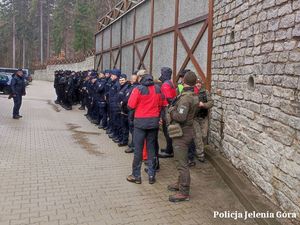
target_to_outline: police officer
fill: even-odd
[[[163,96],[159,86],[154,84],[153,78],[150,74],[146,74],[141,77],[140,85],[134,89],[129,99],[128,104],[129,109],[135,110],[134,117],[134,136],[133,134],[135,148],[132,169],[132,174],[127,177],[127,181],[139,184],[141,183],[141,175],[142,155],[144,143],[145,139],[146,139],[148,154],[148,169],[149,183],[151,184],[155,183],[155,154],[157,135],[159,125],[161,110],[163,103]]]
[[[66,110],[72,110],[73,100],[74,85],[74,81],[73,78],[74,72],[68,71],[67,72],[67,81],[65,85],[65,98],[64,105]]]
[[[79,110],[85,110],[86,105],[87,101],[87,87],[88,77],[86,73],[87,72],[83,72],[81,76],[81,80],[79,88],[80,97],[81,107],[80,105]]]
[[[169,196],[169,201],[174,202],[185,201],[189,200],[190,184],[190,174],[188,164],[188,148],[192,141],[194,136],[193,122],[198,106],[199,102],[198,97],[194,92],[194,87],[196,83],[197,79],[196,74],[192,72],[188,72],[184,77],[184,86],[182,94],[178,98],[175,104],[169,108],[168,121],[168,129],[170,137],[172,137],[173,141],[173,147],[174,149],[176,166],[179,173],[178,180],[173,184],[168,185],[168,190],[173,191],[178,191],[178,193]]]
[[[129,97],[131,90],[131,84],[128,80],[127,82],[127,75],[122,73],[119,79],[120,86],[120,90],[118,94],[118,100],[120,107],[120,111],[121,129],[121,133],[119,141],[118,146],[121,147],[128,145],[129,131],[129,126],[128,113],[129,111],[127,106]]]
[[[120,86],[119,79],[121,72],[119,69],[115,69],[111,71],[111,87],[108,94],[109,107],[110,111],[110,120],[111,132],[109,136],[114,142],[118,143],[120,139],[120,108],[118,104],[118,94],[120,90]]]
[[[25,82],[22,69],[18,69],[16,73],[16,74],[13,75],[11,82],[11,91],[12,91],[11,95],[13,98],[14,103],[13,112],[13,119],[18,119],[22,117],[19,113],[20,108],[22,103],[22,96],[24,96],[26,95],[25,88]]]
[[[105,92],[106,80],[105,76],[103,72],[100,72],[98,77],[98,81],[96,82],[97,104],[99,109],[98,113],[98,128],[101,129],[106,128],[107,126],[107,112],[106,108],[107,108],[105,97]]]
[[[93,85],[92,80],[94,79],[91,75],[91,71],[89,71],[88,74],[87,91],[87,112],[86,116],[89,121],[92,121],[92,117],[93,103]]]
[[[134,122],[134,110],[129,110],[128,108],[128,115],[129,131],[131,135],[131,142],[128,146],[128,147],[125,151],[125,153],[133,153],[134,151],[133,133],[134,127],[133,120]],[[134,88],[136,88],[139,84],[137,72],[138,74],[138,71],[135,71],[131,76],[131,84],[129,92],[128,100]]]
[[[88,98],[88,94],[87,90],[89,79],[89,78],[86,72],[84,72],[83,76],[83,78],[84,76],[83,81],[81,85],[80,91],[81,95],[81,105],[79,109],[80,110],[85,110],[86,105],[87,107]]]
[[[65,93],[65,89],[64,91],[65,87],[66,79],[65,74],[61,69],[59,72],[58,78],[59,76],[58,80],[58,84],[57,86],[58,92],[58,96],[59,102],[57,103],[62,105],[64,101]]]
[[[90,122],[97,125],[99,123],[98,118],[99,120],[99,108],[97,104],[97,92],[96,94],[97,88],[97,73],[94,71],[92,71],[91,74],[92,79],[91,80],[90,89],[89,93],[91,96],[91,118]]]
[[[106,134],[111,135],[112,133],[112,128],[111,123],[112,125],[111,118],[111,114],[109,105],[109,93],[110,89],[112,86],[111,74],[111,70],[107,69],[103,72],[105,72],[106,81],[105,90],[105,96],[107,107],[107,125]]]
[[[60,77],[59,75],[59,71],[55,71],[54,76],[54,87],[57,97],[55,101],[55,104],[59,104],[61,100],[59,98],[59,94],[58,85]]]

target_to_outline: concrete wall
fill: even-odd
[[[63,70],[82,71],[92,69],[94,69],[94,56],[92,56],[87,58],[86,59],[86,60],[82,62],[70,64],[50,65],[48,65],[46,69],[42,70],[35,70],[33,75],[33,79],[36,80],[54,81],[54,72],[57,70]]]
[[[213,78],[212,84],[215,103],[212,113],[210,140],[232,163],[236,167],[244,171],[251,180],[275,203],[287,211],[300,213],[300,62],[300,1],[276,0],[261,1],[247,0],[215,0],[214,11],[214,29],[213,66],[212,70]],[[252,86],[252,77],[254,81]]]

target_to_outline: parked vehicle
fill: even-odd
[[[11,89],[10,85],[12,77],[12,75],[8,75],[4,73],[0,72],[0,92],[3,92],[5,94],[9,94],[11,93]]]
[[[11,90],[11,88],[10,86],[13,74],[15,74],[16,73],[18,69],[16,68],[4,68],[0,67],[0,92],[2,92],[5,94],[10,94]],[[29,69],[22,69],[23,71],[24,76],[26,85],[28,85],[31,81],[32,83],[32,78]]]

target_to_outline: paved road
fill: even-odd
[[[142,185],[128,183],[125,178],[131,172],[132,154],[124,154],[124,148],[119,148],[101,131],[87,121],[79,110],[67,111],[53,104],[54,94],[51,82],[34,81],[27,91],[27,95],[23,102],[21,113],[24,117],[20,121],[11,119],[12,101],[8,100],[6,96],[0,95],[0,225],[19,225],[23,224],[56,225],[75,225],[134,224],[138,225],[149,224],[197,224],[210,225],[255,224],[253,220],[213,219],[213,211],[246,211],[209,162],[199,165],[192,169],[192,187],[191,198],[189,202],[173,204],[167,201],[169,193],[166,189],[167,184],[176,180],[177,173],[172,159],[161,160],[161,170],[157,176],[157,182],[153,185],[148,184],[146,174],[143,174],[144,181]]]

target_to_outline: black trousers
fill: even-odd
[[[21,94],[17,94],[15,95],[17,96],[13,97],[14,104],[13,111],[13,116],[17,116],[19,115],[19,111],[21,107],[22,103],[22,96]]]
[[[132,166],[132,174],[137,178],[141,177],[141,172],[143,149],[145,140],[146,140],[148,161],[148,175],[151,176],[155,176],[155,167],[156,157],[155,155],[156,151],[158,128],[154,129],[144,129],[136,128],[135,126],[134,131],[134,136],[133,134],[135,148],[134,153],[134,158]]]

